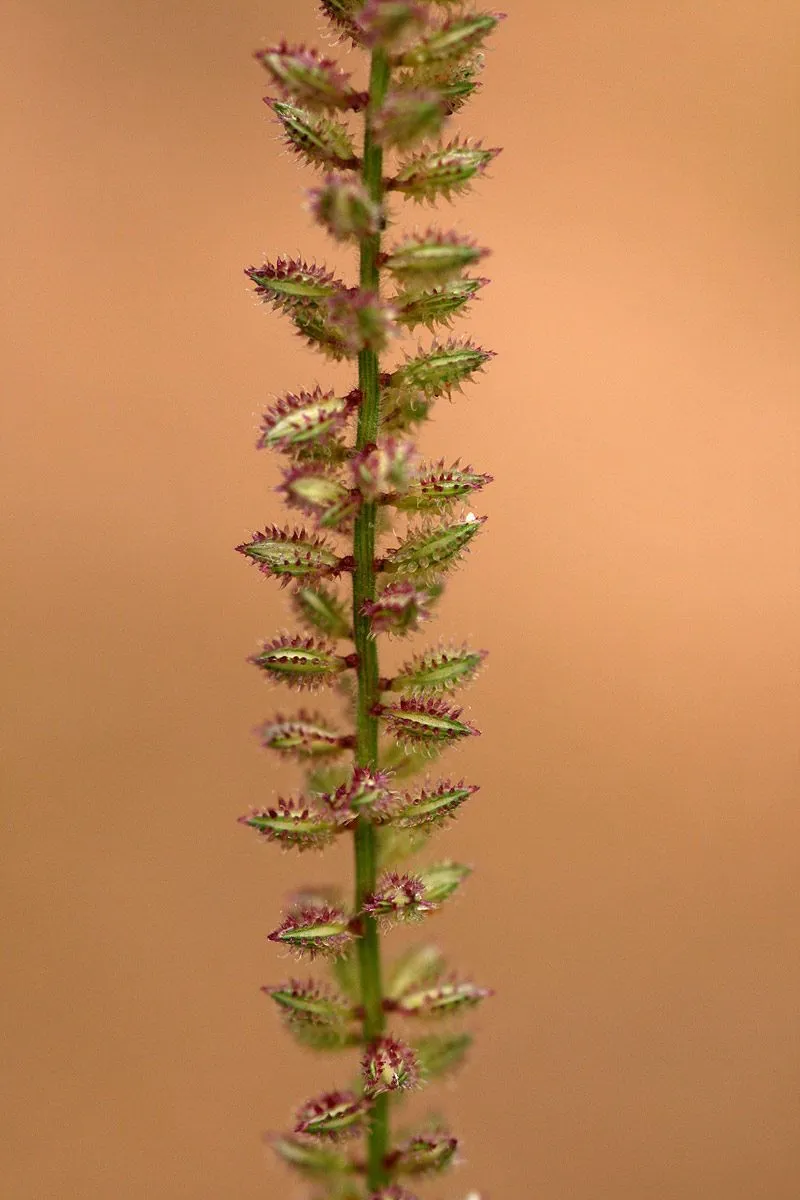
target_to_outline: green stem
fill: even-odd
[[[361,612],[364,601],[375,599],[375,542],[376,504],[364,503],[356,520],[354,534],[353,608],[354,639],[358,660],[356,764],[374,769],[378,766],[378,721],[371,711],[379,699],[377,646],[368,619]],[[365,916],[358,944],[364,1043],[368,1043],[383,1033],[385,1026],[378,929],[375,919]],[[375,49],[371,59],[369,101],[366,116],[362,180],[372,199],[380,206],[383,198],[383,156],[381,146],[372,139],[371,114],[382,104],[389,83],[389,64],[385,50]],[[375,351],[366,349],[359,354],[359,386],[361,394],[356,446],[357,451],[376,441],[380,423],[379,359]],[[367,1184],[370,1192],[380,1188],[388,1181],[384,1163],[389,1146],[389,1119],[388,1096],[380,1095],[374,1103],[367,1145]],[[375,889],[377,878],[377,847],[374,825],[361,817],[355,831],[356,912],[362,910],[364,897]],[[380,232],[361,241],[360,287],[378,292],[380,281]]]

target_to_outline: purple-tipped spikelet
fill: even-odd
[[[358,167],[360,161],[347,126],[339,119],[321,114],[295,103],[265,97],[265,102],[275,114],[283,131],[286,147],[311,166],[320,167],[326,170]]]
[[[461,709],[447,704],[439,699],[430,698],[426,699],[403,699],[396,705],[375,705],[375,714],[385,721],[393,735],[399,742],[412,748],[440,748],[444,745],[453,743],[465,737],[478,735],[479,731],[469,723],[460,720]]]
[[[414,577],[438,575],[453,568],[466,551],[471,541],[479,531],[486,518],[478,518],[470,512],[461,520],[425,524],[411,531],[401,543],[387,554],[380,564],[382,570],[394,574],[400,574]]]
[[[459,234],[453,231],[446,232],[430,229],[426,233],[409,235],[384,256],[383,263],[395,279],[412,292],[459,280],[465,270],[475,265],[488,254],[488,250],[479,246],[468,236]]]
[[[323,57],[315,49],[308,49],[302,46],[293,48],[283,42],[278,46],[255,52],[254,56],[264,67],[287,99],[296,101],[314,110],[358,109],[364,105],[367,99],[365,95],[354,90],[349,83],[350,76],[337,67],[334,61]]]
[[[370,59],[350,71],[313,47],[282,40],[254,53],[275,94],[265,99],[286,146],[301,164],[321,172],[306,193],[305,209],[345,256],[331,267],[299,255],[274,257],[245,270],[258,298],[288,320],[290,330],[351,377],[341,388],[312,383],[272,400],[261,420],[257,446],[284,456],[276,494],[306,527],[268,525],[235,548],[265,575],[290,588],[291,609],[301,628],[267,639],[248,660],[270,679],[296,689],[327,689],[324,703],[340,707],[340,715],[305,710],[268,719],[255,730],[262,747],[307,769],[300,794],[262,797],[239,822],[282,849],[318,851],[343,838],[355,847],[354,897],[335,886],[295,887],[283,919],[266,937],[303,960],[320,960],[329,980],[304,978],[264,987],[292,1038],[306,1050],[360,1057],[360,1081],[352,1085],[354,1061],[345,1067],[344,1083],[303,1103],[290,1131],[266,1138],[280,1161],[307,1181],[316,1200],[416,1200],[402,1181],[446,1172],[456,1159],[458,1139],[436,1120],[398,1136],[392,1129],[397,1094],[448,1076],[463,1063],[473,1039],[445,1021],[475,1008],[491,992],[450,973],[441,950],[425,942],[387,956],[384,935],[395,923],[424,920],[461,890],[472,868],[444,856],[408,863],[479,789],[462,781],[407,782],[439,754],[479,732],[447,698],[478,675],[487,654],[447,638],[411,653],[393,675],[380,668],[385,636],[409,637],[431,618],[448,574],[460,564],[486,520],[468,509],[492,476],[448,459],[422,462],[415,441],[435,404],[475,380],[494,355],[472,338],[449,333],[489,282],[476,271],[490,251],[471,235],[437,226],[393,233],[406,200],[433,205],[454,200],[483,178],[499,151],[453,131],[450,120],[479,90],[486,42],[503,16],[456,0],[315,0],[332,39]],[[413,1033],[407,1042],[392,1034],[386,1023],[397,1018]],[[425,344],[407,340],[426,329]],[[362,1149],[339,1144],[362,1138]],[[357,247],[358,267],[346,263]]]
[[[316,452],[316,457],[324,457],[331,444],[343,430],[350,412],[358,402],[358,393],[339,398],[333,390],[324,393],[318,386],[311,392],[290,393],[280,398],[263,416],[257,448],[267,448],[294,454]]]
[[[283,481],[276,490],[282,494],[288,507],[297,509],[315,518],[321,529],[334,529],[342,533],[350,527],[360,504],[360,497],[325,464],[311,463],[296,465],[284,472]]]
[[[352,747],[354,740],[352,735],[338,733],[331,728],[324,717],[302,711],[294,717],[285,718],[279,715],[259,726],[256,732],[264,747],[301,758],[317,758],[337,755],[347,748]]]
[[[343,175],[327,175],[322,185],[308,191],[309,208],[312,215],[337,242],[359,241],[366,237],[373,237],[381,231],[382,211],[372,200],[363,185],[359,182]]]
[[[278,927],[268,935],[269,940],[283,944],[299,954],[314,958],[321,955],[335,957],[343,953],[353,938],[349,920],[342,910],[326,905],[309,905],[301,907],[290,913]]]
[[[356,19],[355,24],[362,37],[364,45],[370,47],[395,48],[400,41],[411,33],[425,28],[425,10],[421,5],[410,0],[367,0]]]
[[[284,634],[265,644],[259,652],[247,660],[273,679],[281,680],[291,687],[315,689],[329,684],[349,665],[347,660],[338,655],[333,647],[314,637],[292,636]]]
[[[358,1036],[353,1024],[355,1017],[353,1006],[340,996],[310,980],[304,983],[292,980],[288,984],[262,988],[263,992],[271,997],[278,1007],[288,1031],[301,1045],[314,1050],[340,1050],[358,1044]]]
[[[462,468],[456,462],[451,468],[445,468],[443,459],[438,464],[420,469],[405,492],[388,498],[388,502],[400,509],[419,512],[442,512],[453,504],[467,499],[469,495],[492,483],[492,476],[475,472],[470,467]]]
[[[245,273],[255,285],[256,294],[263,300],[272,304],[274,310],[291,312],[299,305],[319,304],[343,289],[344,285],[323,267],[300,260],[278,258],[275,263],[266,263],[259,267],[246,268]]]
[[[353,825],[361,817],[373,823],[381,824],[391,820],[396,799],[395,795],[390,789],[390,777],[387,773],[357,766],[353,772],[351,779],[339,786],[334,792],[321,795],[320,799],[335,815],[337,821],[341,827]]]
[[[395,815],[396,823],[407,828],[416,828],[431,824],[439,825],[456,816],[461,805],[472,795],[479,790],[477,786],[443,781],[435,788],[423,790],[416,794],[403,796]]]
[[[391,922],[417,919],[426,914],[435,910],[436,906],[428,897],[426,885],[420,876],[387,871],[378,881],[376,889],[365,898],[362,911],[372,917],[385,918]]]
[[[362,1060],[362,1075],[365,1094],[372,1099],[383,1093],[413,1089],[418,1085],[419,1075],[417,1058],[411,1046],[393,1037],[385,1036],[376,1039],[369,1044]]]
[[[295,1128],[295,1133],[304,1134],[335,1141],[354,1136],[358,1131],[367,1113],[367,1105],[363,1098],[350,1091],[333,1091],[308,1101],[298,1110]]]
[[[321,849],[332,841],[338,829],[336,821],[327,813],[318,809],[313,802],[304,797],[284,799],[280,797],[276,804],[267,808],[254,809],[248,814],[239,818],[240,823],[256,830],[265,840],[275,842],[287,848],[306,849]]]
[[[410,1137],[390,1153],[387,1160],[398,1174],[417,1176],[427,1174],[439,1173],[452,1164],[458,1147],[457,1139],[444,1131],[427,1134],[420,1134]]]
[[[489,280],[481,277],[462,276],[440,285],[418,290],[413,287],[397,293],[393,299],[397,323],[411,330],[423,325],[433,332],[437,326],[450,328],[455,317],[466,315],[469,304],[476,298],[479,290],[488,284]]]
[[[253,534],[250,542],[239,545],[235,549],[257,564],[263,573],[277,577],[284,586],[294,579],[316,578],[321,575],[334,575],[340,572],[340,558],[321,537],[307,534],[304,529],[280,529],[269,525],[264,531]]]
[[[492,995],[491,990],[479,987],[471,982],[459,982],[454,980],[425,988],[410,990],[396,1000],[391,1002],[391,1009],[405,1016],[412,1017],[437,1018],[460,1015],[467,1010],[473,1008],[486,998]]]
[[[408,357],[393,373],[387,389],[391,398],[396,393],[419,391],[429,399],[441,396],[449,396],[453,389],[460,390],[463,383],[470,381],[473,375],[482,369],[493,356],[493,352],[484,350],[469,339],[449,339],[444,343],[434,341],[428,350],[421,350],[414,356]]]
[[[486,651],[472,651],[464,647],[441,647],[417,655],[405,665],[391,682],[391,690],[425,694],[453,691],[473,681],[486,657]]]
[[[397,56],[396,63],[400,66],[425,66],[462,59],[478,50],[505,14],[498,13],[472,13],[455,15],[438,28],[434,27],[415,44]]]
[[[319,0],[319,6],[323,14],[330,22],[332,34],[340,38],[347,38],[356,46],[364,45],[363,36],[357,22],[357,15],[362,6],[363,0]]]
[[[390,584],[379,593],[376,599],[364,601],[361,612],[369,620],[371,631],[374,636],[383,633],[404,636],[412,632],[416,632],[421,624],[430,618],[430,607],[434,598],[431,593],[417,587],[409,581],[403,581]]]
[[[468,192],[477,178],[484,174],[489,165],[501,152],[499,148],[486,149],[479,143],[456,139],[444,145],[418,152],[403,161],[388,186],[416,202],[434,204],[441,199],[451,201],[453,197]]]
[[[368,503],[396,494],[399,490],[401,495],[410,484],[416,453],[413,443],[390,437],[380,444],[367,447],[352,458],[351,464],[354,486]]]

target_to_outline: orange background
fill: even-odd
[[[492,246],[492,278],[468,330],[499,354],[477,387],[437,407],[424,446],[497,477],[476,508],[491,520],[431,629],[490,648],[490,665],[466,701],[484,734],[445,766],[483,789],[437,847],[479,868],[437,930],[455,962],[498,993],[474,1022],[480,1041],[456,1088],[435,1097],[463,1138],[466,1167],[422,1194],[442,1200],[479,1188],[494,1200],[795,1200],[800,1190],[798,1139],[798,516],[798,35],[797,0],[504,1],[511,17],[496,37],[482,92],[459,127],[506,148],[479,189],[440,217]],[[218,1200],[301,1194],[261,1147],[260,1132],[285,1126],[296,1104],[349,1074],[290,1045],[258,987],[292,969],[265,941],[289,886],[350,871],[347,855],[284,857],[235,826],[235,816],[298,779],[259,751],[248,730],[283,703],[243,659],[287,620],[283,595],[231,552],[249,531],[277,517],[277,462],[251,451],[258,414],[274,394],[312,382],[343,382],[253,299],[240,268],[281,252],[326,253],[299,201],[311,177],[281,150],[262,98],[268,83],[249,52],[280,36],[318,40],[320,23],[312,3],[9,0],[4,59],[5,346],[5,752],[6,1074],[2,1192],[12,1200]],[[329,260],[345,273],[353,260],[337,249]]]

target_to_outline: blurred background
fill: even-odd
[[[436,931],[455,964],[497,992],[476,1019],[476,1051],[455,1086],[432,1097],[462,1137],[466,1166],[422,1195],[455,1200],[478,1188],[492,1200],[794,1200],[800,1191],[798,1052],[799,455],[798,6],[794,1],[503,0],[510,17],[495,37],[481,92],[458,127],[506,149],[473,195],[435,217],[493,247],[492,282],[465,329],[499,354],[478,385],[437,406],[423,443],[430,455],[464,459],[497,479],[475,508],[491,520],[429,629],[491,649],[489,667],[465,699],[484,735],[444,765],[483,787],[437,848],[478,868]],[[321,21],[312,1],[8,0],[4,17],[4,265],[4,813],[5,1042],[2,1191],[11,1200],[210,1200],[304,1194],[260,1143],[307,1097],[338,1082],[346,1069],[295,1048],[258,988],[292,970],[265,940],[292,885],[350,874],[348,855],[285,857],[235,825],[236,816],[298,781],[259,750],[249,730],[287,701],[244,662],[260,640],[290,623],[283,593],[231,552],[236,543],[277,516],[278,463],[252,451],[259,414],[276,394],[308,384],[344,382],[252,297],[242,267],[298,250],[351,273],[352,255],[327,246],[301,206],[312,177],[283,151],[262,96],[270,89],[249,52],[281,37],[320,42]]]

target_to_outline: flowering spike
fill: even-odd
[[[362,1071],[365,1094],[372,1099],[381,1093],[410,1089],[417,1085],[419,1077],[416,1055],[410,1046],[392,1037],[382,1037],[375,1040],[370,1044],[362,1061]]]
[[[422,622],[429,619],[432,597],[429,592],[418,589],[410,582],[403,581],[386,586],[374,601],[365,601],[362,610],[365,616],[369,617],[373,634],[385,632],[401,636],[417,630]]]
[[[240,823],[254,829],[266,839],[286,847],[293,847],[300,850],[311,849],[321,849],[332,841],[338,827],[331,817],[318,809],[304,797],[287,799],[279,798],[277,804],[268,808],[253,809],[250,813],[239,818]]]
[[[352,743],[352,738],[337,733],[330,729],[323,718],[301,711],[295,718],[284,718],[280,716],[260,726],[257,732],[264,747],[302,758],[314,758],[335,755]]]
[[[266,97],[265,101],[277,117],[283,129],[287,147],[304,159],[309,165],[332,169],[351,169],[359,165],[357,154],[346,125],[340,121],[311,111],[299,105]]]
[[[429,398],[446,395],[466,382],[494,356],[493,352],[484,350],[477,346],[469,339],[450,339],[442,344],[434,341],[430,349],[406,360],[392,375],[389,387],[390,397],[393,392],[419,391]]]
[[[311,637],[282,635],[270,642],[264,644],[260,652],[250,657],[249,661],[275,679],[281,679],[290,686],[301,688],[314,688],[329,684],[347,665],[344,659],[336,653],[333,647]]]
[[[381,963],[381,926],[427,914],[455,893],[471,869],[448,859],[421,866],[407,862],[477,788],[445,780],[403,794],[407,779],[456,742],[479,733],[445,697],[475,677],[485,653],[446,642],[413,656],[392,674],[380,660],[380,634],[406,635],[428,620],[447,573],[461,559],[484,522],[465,507],[490,478],[458,463],[421,463],[411,437],[435,404],[472,380],[494,355],[471,340],[443,334],[487,283],[473,269],[489,252],[463,233],[429,227],[386,245],[392,191],[420,203],[450,199],[469,188],[499,152],[472,140],[443,134],[444,122],[477,90],[485,40],[501,14],[475,11],[465,0],[319,0],[335,37],[369,53],[352,78],[369,79],[368,92],[358,91],[347,71],[312,48],[282,41],[255,54],[278,92],[267,101],[291,150],[322,174],[307,193],[307,208],[324,231],[358,253],[357,283],[297,254],[246,269],[258,297],[288,318],[297,335],[328,359],[359,369],[340,395],[317,386],[277,399],[263,417],[257,445],[285,454],[278,488],[283,503],[301,512],[307,528],[269,526],[236,548],[263,572],[291,585],[291,605],[302,627],[264,643],[249,660],[268,676],[301,689],[331,685],[346,709],[347,723],[339,729],[314,711],[274,716],[256,731],[264,747],[303,761],[305,790],[254,809],[239,820],[265,840],[300,850],[320,848],[352,832],[355,852],[355,898],[346,905],[343,887],[313,884],[295,889],[287,911],[268,939],[306,959],[324,956],[336,988],[298,979],[265,988],[296,1043],[321,1052],[361,1047],[361,1081],[316,1095],[299,1109],[292,1132],[269,1138],[281,1160],[309,1178],[318,1200],[416,1200],[399,1181],[444,1170],[456,1156],[456,1139],[439,1123],[396,1135],[393,1095],[456,1068],[471,1041],[466,1034],[419,1036],[411,1046],[387,1032],[387,1017],[435,1017],[470,1009],[489,992],[449,975],[440,951],[426,945],[404,952],[387,971]],[[395,337],[423,328],[431,330],[431,343],[386,361]],[[337,1141],[358,1134],[364,1147],[346,1154]],[[394,510],[412,517],[392,540]],[[341,575],[352,589],[352,603],[337,591]]]
[[[458,1145],[457,1139],[445,1131],[437,1131],[429,1134],[420,1134],[410,1137],[387,1156],[387,1167],[393,1172],[415,1176],[441,1172],[451,1165],[456,1153]]]
[[[446,469],[442,459],[438,464],[422,468],[403,494],[393,496],[388,499],[396,508],[408,511],[426,512],[441,511],[456,502],[462,500],[492,482],[492,476],[475,472],[470,468],[461,468],[457,463]]]
[[[447,144],[419,152],[401,163],[395,176],[390,183],[390,187],[417,202],[435,203],[440,198],[450,201],[456,195],[462,194],[469,190],[475,180],[484,174],[490,163],[501,152],[499,148],[484,149],[482,145],[456,139]]]
[[[299,619],[308,627],[317,632],[335,639],[342,639],[350,637],[351,631],[349,619],[342,601],[331,591],[320,584],[315,585],[301,584],[296,587],[291,598],[294,610]]]
[[[436,983],[445,971],[445,960],[438,948],[431,945],[413,946],[400,956],[394,965],[389,975],[386,988],[386,996],[388,1000],[395,999],[406,992]]]
[[[425,575],[431,572],[441,573],[452,568],[464,554],[471,541],[480,529],[486,518],[478,518],[469,513],[463,520],[426,526],[411,532],[382,562],[384,571],[410,576]]]
[[[402,743],[417,747],[454,743],[464,737],[478,735],[479,731],[470,724],[459,720],[461,709],[452,707],[437,699],[417,700],[403,699],[397,706],[379,706],[378,714],[385,720],[393,736]]]
[[[356,109],[362,106],[365,98],[350,86],[348,74],[340,70],[332,60],[324,58],[315,50],[301,46],[294,49],[283,42],[279,46],[257,51],[253,55],[267,71],[287,99],[298,102],[314,110],[345,109]]]
[[[460,277],[463,270],[475,264],[489,252],[480,247],[470,238],[453,232],[446,233],[432,229],[421,235],[410,235],[385,256],[385,264],[389,271],[411,291],[443,284]]]
[[[447,1076],[460,1068],[473,1041],[472,1035],[466,1033],[443,1035],[433,1035],[420,1039],[414,1043],[422,1075],[427,1081]]]
[[[280,579],[285,585],[292,578],[313,578],[323,574],[337,574],[339,569],[340,559],[322,539],[307,534],[305,530],[281,530],[275,527],[267,527],[264,531],[253,534],[250,542],[238,545],[235,549],[257,564],[262,572]]]
[[[452,896],[473,871],[471,867],[448,860],[421,869],[418,873],[419,878],[424,886],[426,899],[430,900],[432,904],[439,905]]]
[[[330,234],[333,238],[340,242],[357,241],[376,234],[380,231],[382,215],[380,209],[371,198],[361,183],[341,175],[328,175],[321,186],[309,190],[308,195],[310,210],[315,218]]]
[[[439,825],[449,818],[453,818],[462,804],[479,789],[476,785],[466,785],[462,782],[457,784],[443,782],[431,790],[424,789],[416,795],[403,797],[401,805],[394,814],[394,822],[406,828],[416,828],[430,824]]]
[[[504,14],[487,12],[453,16],[440,27],[432,29],[418,43],[396,57],[397,65],[415,67],[462,59],[474,53],[497,26]]]
[[[423,291],[413,289],[398,293],[393,299],[398,323],[412,330],[421,325],[432,331],[436,325],[449,327],[454,317],[465,314],[466,309],[479,290],[489,282],[486,278],[474,278],[465,276]]]
[[[397,921],[412,920],[435,910],[436,905],[430,902],[427,896],[427,889],[420,876],[402,875],[395,872],[388,872],[379,879],[376,889],[365,898],[363,911],[371,916]]]
[[[430,987],[408,992],[399,998],[393,1006],[400,1013],[405,1016],[438,1017],[460,1014],[476,1006],[484,999],[492,995],[491,990],[479,987],[469,982],[447,982]]]
[[[365,1101],[353,1092],[328,1092],[305,1103],[298,1112],[295,1133],[308,1135],[336,1141],[352,1136],[359,1131],[367,1111]]]
[[[392,691],[405,691],[415,693],[432,693],[455,690],[474,679],[486,657],[486,651],[470,651],[465,648],[443,647],[416,656],[402,668],[398,675],[392,680],[391,687]]]
[[[354,938],[349,921],[342,910],[328,905],[304,905],[292,911],[276,929],[268,935],[269,940],[288,946],[299,954],[304,954],[311,958],[321,955],[338,956]],[[306,1132],[298,1128],[297,1132]]]

